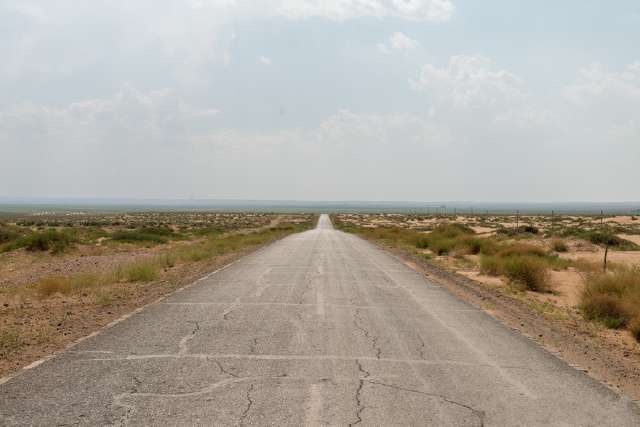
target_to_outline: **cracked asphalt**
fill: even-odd
[[[385,252],[355,236],[333,230],[328,216],[322,215],[317,229],[285,238],[155,304],[0,385],[0,425],[379,425],[551,425],[640,426],[638,407],[475,308],[459,300]]]

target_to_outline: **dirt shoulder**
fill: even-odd
[[[399,249],[372,242],[397,256],[408,266],[441,285],[463,300],[480,308],[509,327],[532,339],[557,356],[596,379],[606,384],[619,393],[623,393],[635,400],[640,400],[640,347],[636,344],[627,342],[614,332],[597,328],[567,311],[561,318],[537,312],[527,300],[517,299],[505,293],[452,271],[447,270],[424,259]]]
[[[176,290],[193,282],[217,269],[261,248],[253,247],[220,256],[206,263],[198,264],[187,264],[177,267],[166,277],[156,282],[135,284],[135,288],[123,285],[122,292],[127,292],[127,297],[119,299],[105,306],[95,306],[92,296],[82,295],[71,298],[62,295],[43,301],[34,300],[22,302],[18,307],[6,303],[0,309],[0,316],[20,323],[21,327],[35,328],[39,333],[23,345],[20,350],[0,360],[0,378],[14,374],[22,368],[42,358],[62,350],[75,341],[100,329],[117,319],[137,309],[169,295]]]

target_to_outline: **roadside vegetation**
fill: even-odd
[[[640,224],[632,218],[622,223],[605,221],[596,217],[525,217],[485,216],[468,217],[404,215],[367,215],[345,214],[333,217],[334,224],[337,228],[412,254],[443,267],[464,273],[475,272],[476,276],[499,278],[508,293],[526,299],[530,306],[550,305],[549,295],[559,300],[562,296],[553,277],[577,277],[578,295],[575,307],[585,319],[615,329],[627,329],[640,342],[640,246],[636,243],[640,234]],[[605,263],[607,254],[617,261]],[[522,292],[530,292],[530,298]]]
[[[32,224],[27,218],[0,225],[0,376],[56,348],[72,339],[78,338],[105,324],[112,319],[192,281],[235,256],[291,234],[313,228],[316,218],[312,215],[233,214],[161,214],[120,215],[121,221],[95,216],[96,224],[86,225],[86,218],[79,218],[70,226],[67,218],[50,218],[45,223]],[[24,281],[24,277],[35,276],[33,280]],[[82,263],[89,256],[92,262]]]

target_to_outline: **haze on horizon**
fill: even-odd
[[[0,197],[301,200],[631,201],[639,199],[640,165],[640,3],[631,0],[540,2],[449,0],[193,0],[84,2],[77,0],[0,0]]]

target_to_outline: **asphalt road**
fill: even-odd
[[[125,320],[0,386],[0,424],[70,425],[75,424],[108,425],[452,425],[640,425],[640,414],[635,404],[622,398],[497,322],[479,310],[465,304],[378,248],[356,237],[333,230],[328,217],[322,216],[316,230],[290,236],[257,252]]]

